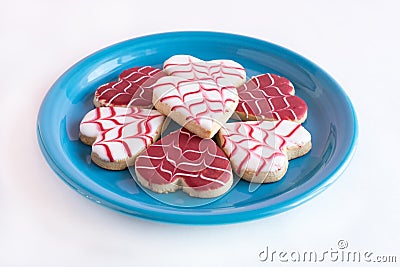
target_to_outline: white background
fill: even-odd
[[[398,28],[400,24],[399,5],[394,1],[262,1],[219,2],[215,1],[133,1],[25,1],[1,0],[0,5],[0,88],[1,92],[0,185],[0,266],[190,266],[240,266],[259,266],[271,264],[258,261],[258,254],[266,245],[275,250],[310,250],[323,251],[337,247],[337,240],[346,239],[351,250],[371,251],[384,255],[396,255],[400,262],[400,177],[398,169],[399,127],[400,34]],[[63,183],[47,165],[37,145],[35,128],[37,114],[41,101],[52,84],[67,68],[89,54],[114,43],[146,34],[176,30],[211,30],[243,34],[277,43],[301,54],[324,68],[343,86],[355,105],[359,117],[360,131],[358,148],[354,158],[347,170],[333,186],[311,201],[285,213],[252,222],[218,226],[189,226],[165,224],[122,215],[93,203],[82,197]]]

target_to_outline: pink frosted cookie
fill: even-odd
[[[223,194],[229,190],[233,182],[232,169],[229,161],[222,150],[210,139],[203,139],[183,128],[169,134],[150,146],[137,157],[135,165],[136,174],[139,181],[143,186],[159,193],[173,192],[180,189],[194,197],[205,198],[212,198]]]
[[[283,177],[287,170],[288,164],[288,160],[299,157],[307,153],[311,148],[311,136],[309,132],[298,123],[285,120],[277,122],[267,121],[254,121],[227,123],[220,131],[218,135],[218,143],[230,160],[234,171],[245,180],[256,183],[268,183],[278,181]]]
[[[286,78],[273,74],[266,73],[252,78],[248,82],[237,89],[239,97],[239,104],[236,110],[236,112],[242,120],[289,120],[301,123],[304,122],[307,116],[307,104],[300,98],[294,95],[295,91],[291,82]]]
[[[238,99],[236,87],[245,81],[246,73],[241,65],[231,60],[217,60],[205,62],[199,59],[185,55],[176,55],[164,62],[164,72],[172,76],[161,77],[153,87],[153,103],[155,108],[192,132],[203,138],[210,138],[214,136],[220,128],[232,115],[238,104]]]
[[[112,82],[102,85],[96,90],[93,102],[96,107],[103,106],[117,106],[121,107],[134,106],[138,106],[150,108],[152,107],[152,96],[153,92],[151,87],[157,79],[166,75],[159,69],[153,68],[149,66],[145,66],[143,67],[136,67],[125,70],[121,73],[117,82]]]
[[[161,130],[165,117],[157,111],[153,110],[136,107],[127,108],[119,107],[99,107],[87,113],[80,123],[80,138],[83,143],[93,146],[91,156],[93,161],[98,165],[103,168],[111,170],[120,170],[132,165],[137,155],[143,151],[146,147],[156,141],[161,134]]]

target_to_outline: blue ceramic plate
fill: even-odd
[[[191,224],[208,224],[231,223],[255,219],[279,213],[294,207],[312,198],[332,184],[344,170],[353,154],[357,137],[357,123],[355,113],[351,103],[343,90],[325,71],[301,56],[282,47],[260,40],[232,34],[209,32],[175,32],[147,36],[130,40],[111,46],[93,54],[74,65],[57,80],[44,99],[38,116],[37,133],[40,146],[45,157],[52,168],[64,181],[81,194],[98,203],[121,212],[154,220]],[[312,151],[303,157],[290,161],[288,172],[282,180],[276,183],[263,185],[253,192],[249,192],[249,183],[241,181],[223,197],[209,204],[195,207],[179,207],[165,204],[153,198],[136,185],[128,170],[116,172],[104,170],[93,164],[90,159],[91,148],[81,143],[78,137],[80,121],[86,113],[93,108],[92,100],[94,92],[99,85],[115,79],[122,70],[135,66],[150,65],[160,68],[164,60],[175,54],[190,54],[205,60],[218,59],[232,59],[242,64],[246,68],[248,77],[267,72],[271,72],[290,78],[296,89],[296,94],[304,99],[309,107],[308,118],[304,125],[312,134],[313,146]]]

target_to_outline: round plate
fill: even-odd
[[[45,157],[52,168],[64,181],[84,196],[105,206],[129,214],[155,220],[180,223],[207,224],[228,223],[245,221],[279,213],[305,202],[324,190],[344,171],[353,154],[357,137],[357,121],[351,102],[342,89],[326,72],[308,60],[297,54],[279,46],[253,38],[231,34],[211,32],[173,32],[147,36],[128,40],[96,52],[74,65],[57,80],[47,94],[41,106],[37,123],[37,133],[40,146]],[[134,182],[129,171],[110,171],[99,168],[91,162],[90,156],[91,148],[79,141],[79,124],[84,115],[94,107],[92,103],[93,95],[97,87],[118,77],[119,73],[130,67],[148,65],[161,68],[163,61],[175,54],[189,54],[205,60],[218,59],[230,59],[238,62],[244,66],[249,76],[270,72],[286,77],[291,80],[296,89],[296,94],[305,100],[309,108],[307,121],[302,125],[312,133],[313,148],[308,154],[300,158],[290,161],[288,172],[281,181],[260,186],[256,191],[249,190],[249,183],[241,181],[229,192],[218,200],[206,205],[195,207],[177,207],[159,202],[147,194]]]

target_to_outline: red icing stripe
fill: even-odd
[[[178,179],[182,179],[188,186],[200,191],[219,188],[229,181],[232,174],[231,166],[223,151],[210,139],[203,139],[183,128],[179,130],[171,133],[147,148],[137,159],[135,164],[137,173],[151,184],[158,184],[160,185],[172,183]]]

